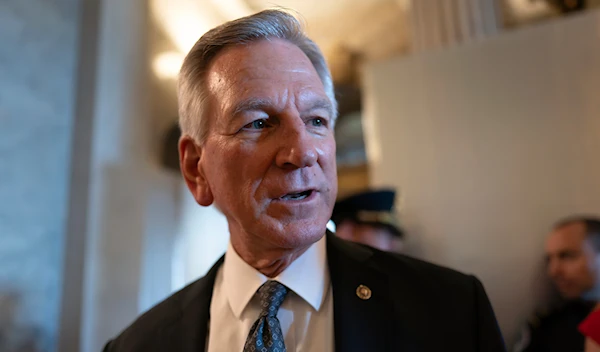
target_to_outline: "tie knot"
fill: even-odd
[[[277,281],[269,280],[260,287],[257,291],[260,299],[261,309],[261,316],[276,316],[278,311],[286,296],[288,292],[287,287]]]

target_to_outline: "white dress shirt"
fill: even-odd
[[[280,322],[287,352],[329,352],[334,350],[333,308],[332,291],[327,263],[326,240],[325,236],[314,244],[279,275],[273,279],[287,286],[290,290],[279,310],[277,316]],[[210,309],[210,318],[207,347],[207,352],[242,352],[251,327],[259,317],[260,310],[258,298],[254,296],[258,289],[268,278],[243,261],[229,243],[224,262],[217,274]]]

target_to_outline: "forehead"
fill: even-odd
[[[321,96],[325,95],[324,87],[314,67],[306,55],[295,45],[284,40],[273,39],[271,40],[262,40],[244,45],[238,45],[227,48],[218,54],[209,68],[206,81],[209,93],[226,105],[238,99],[259,96],[276,96],[287,93],[298,93],[299,97],[309,99],[313,96]]]
[[[581,250],[585,242],[585,224],[578,222],[557,228],[549,236],[546,243],[546,248],[547,252],[554,252],[568,250]]]

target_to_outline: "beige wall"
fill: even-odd
[[[366,140],[373,186],[394,185],[402,190],[402,219],[410,235],[409,248],[415,255],[477,275],[486,286],[507,341],[511,344],[519,328],[534,306],[540,303],[542,245],[548,226],[558,218],[576,212],[600,213],[600,22],[600,12],[591,12],[504,34],[482,42],[453,49],[371,65],[366,71]]]

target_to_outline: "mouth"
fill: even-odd
[[[571,286],[572,285],[568,282],[564,281],[555,281],[555,283],[556,287],[560,290],[568,290]]]
[[[298,201],[303,200],[311,196],[314,192],[314,190],[308,190],[304,191],[295,193],[290,193],[283,195],[285,196],[280,197],[280,200],[289,201]]]

